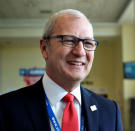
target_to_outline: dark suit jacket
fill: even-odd
[[[44,93],[42,82],[41,80],[35,84],[31,86],[23,88],[13,92],[0,96],[0,131],[50,131],[50,124],[46,107]],[[81,87],[82,100],[83,110],[83,114],[86,131],[122,131],[122,128],[120,112],[117,104],[113,101],[104,98],[88,90]],[[98,110],[92,111],[90,108],[91,105],[96,105],[97,109]]]

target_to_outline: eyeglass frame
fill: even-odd
[[[74,47],[78,45],[80,41],[83,43],[83,47],[85,50],[90,51],[95,51],[97,46],[99,45],[99,42],[97,40],[93,40],[88,38],[84,39],[79,38],[73,35],[56,35],[54,36],[44,36],[43,38],[44,40],[48,40],[57,38],[61,38],[61,41],[62,45],[73,48]],[[74,46],[69,46],[65,44],[64,43],[64,38],[65,36],[74,38],[78,41],[75,42],[77,43],[73,42],[74,44]],[[85,45],[84,41],[86,40],[90,40],[95,42],[95,49],[93,50],[91,50],[87,49],[84,45]]]

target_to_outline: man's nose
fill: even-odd
[[[86,53],[85,48],[84,50],[83,44],[80,40],[77,45],[74,47],[72,51],[74,55],[79,56],[84,56]]]

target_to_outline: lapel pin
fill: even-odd
[[[96,111],[97,109],[96,105],[91,105],[93,106],[90,106],[91,111]]]

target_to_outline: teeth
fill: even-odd
[[[80,66],[83,65],[81,62],[69,62],[72,64]]]

